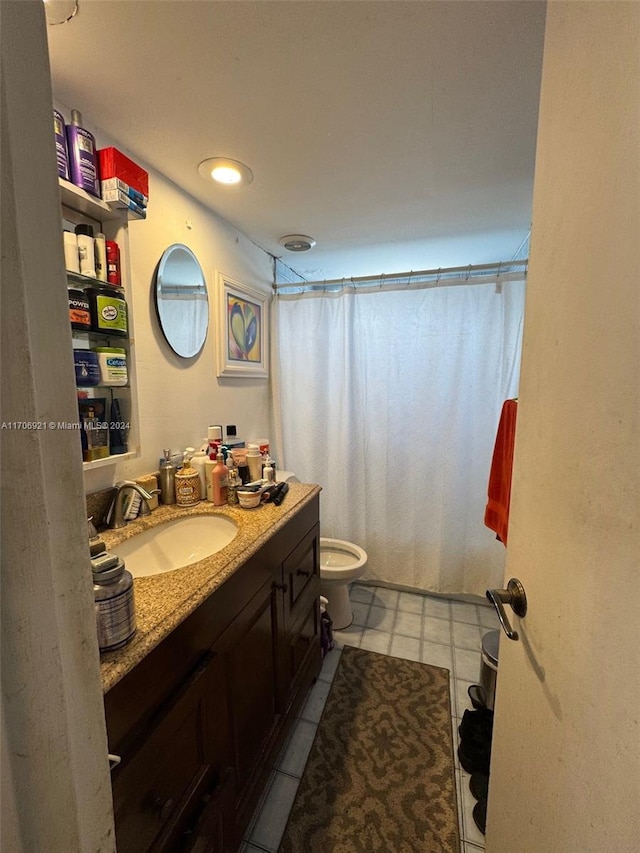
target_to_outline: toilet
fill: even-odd
[[[353,622],[353,616],[349,595],[349,583],[360,577],[364,571],[367,561],[367,553],[359,546],[349,541],[320,537],[320,593],[328,599],[327,610],[331,617],[334,630],[340,630],[346,628]]]
[[[320,594],[328,600],[327,610],[331,617],[334,630],[340,630],[348,627],[354,621],[349,596],[349,584],[362,575],[367,563],[367,554],[360,546],[347,541],[320,537]],[[300,482],[293,472],[278,470],[275,479],[289,482]]]

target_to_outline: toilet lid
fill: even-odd
[[[499,630],[493,630],[485,634],[482,639],[482,651],[489,661],[497,667],[498,661],[499,639]]]

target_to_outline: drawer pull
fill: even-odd
[[[296,573],[299,576],[303,576],[308,577],[312,574],[310,570],[306,570],[299,568]]]
[[[288,585],[286,583],[282,584],[280,584],[276,582],[274,582],[273,587],[276,590],[280,590],[284,593],[286,593],[288,589]]]

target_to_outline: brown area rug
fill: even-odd
[[[346,646],[343,650],[280,847],[280,853],[460,853],[457,811],[448,670]]]

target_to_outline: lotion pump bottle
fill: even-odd
[[[211,473],[213,492],[213,502],[215,506],[221,506],[228,503],[228,478],[229,470],[224,463],[222,451],[218,450],[216,464]]]

